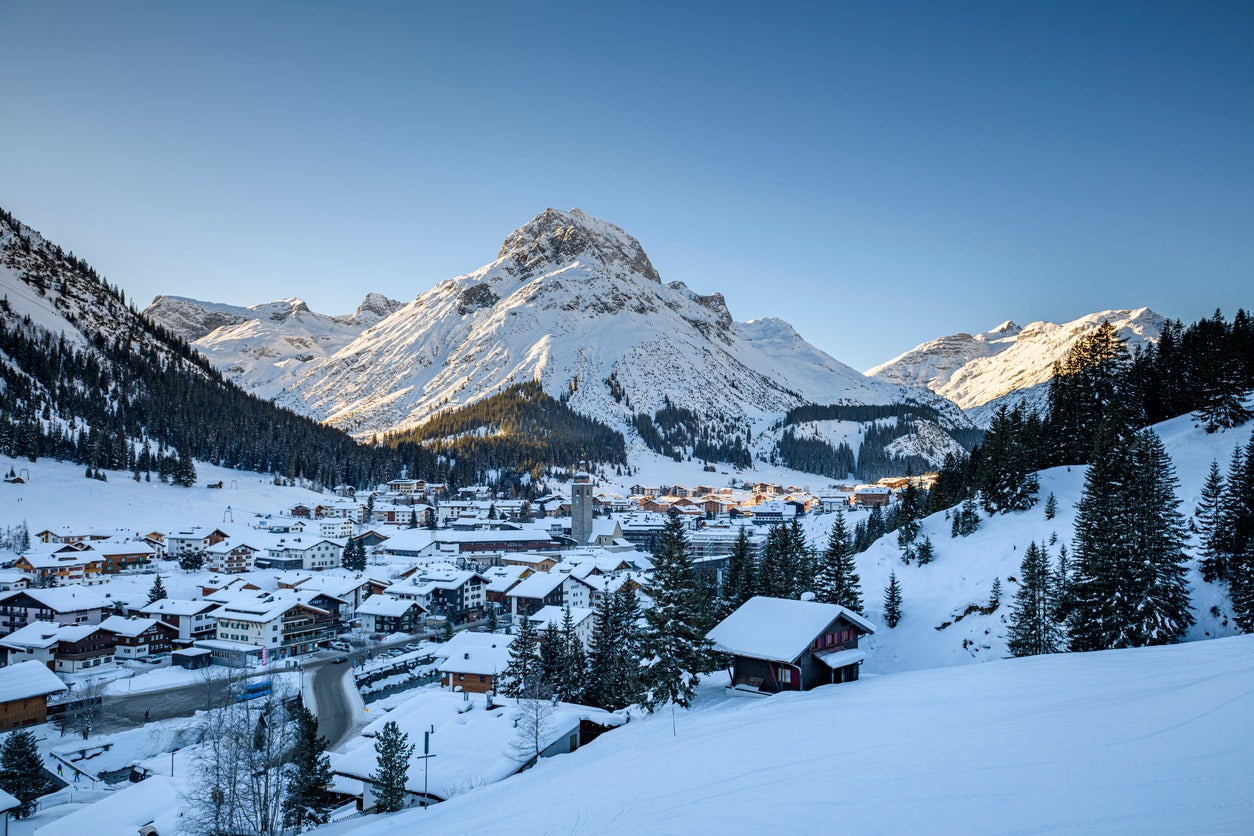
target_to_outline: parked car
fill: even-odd
[[[334,657],[331,661],[331,663],[336,664],[340,664],[345,663],[348,661],[346,656],[340,655],[341,656]]]

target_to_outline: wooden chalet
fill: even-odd
[[[839,605],[755,596],[722,621],[707,634],[717,651],[731,656],[731,690],[757,695],[766,695],[791,690],[808,690],[822,685],[855,681],[866,652],[857,648],[861,636],[874,633],[874,626],[859,615]]]

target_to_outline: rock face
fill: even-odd
[[[922,344],[892,360],[866,371],[869,376],[907,387],[928,390],[949,399],[965,410],[978,425],[985,426],[999,405],[1026,402],[1038,408],[1043,404],[1054,361],[1063,360],[1077,341],[1108,319],[1130,348],[1158,341],[1165,319],[1148,308],[1096,312],[1067,323],[1034,322],[1022,327],[1009,321],[988,332],[974,335],[964,333],[943,337]]]
[[[249,307],[241,307],[172,296],[158,296],[144,312],[144,316],[187,340],[220,370],[246,390],[261,397],[273,398],[300,375],[304,365],[329,356],[398,308],[401,303],[371,292],[352,315],[331,317],[314,312],[299,298],[284,299]]]

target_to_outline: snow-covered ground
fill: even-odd
[[[1247,715],[1254,688],[1254,636],[1176,646],[1008,660],[972,667],[901,673],[760,700],[719,700],[678,715],[676,735],[668,712],[624,727],[571,755],[547,759],[526,773],[425,810],[409,811],[337,831],[369,836],[414,832],[611,833],[738,833],[784,829],[801,832],[897,833],[1248,833],[1254,830],[1254,726]]]

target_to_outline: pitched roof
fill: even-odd
[[[755,596],[709,631],[708,636],[720,652],[767,660],[791,661],[800,656],[817,636],[838,617],[843,617],[868,633],[875,632],[872,624],[848,609],[834,604]]]
[[[67,690],[67,686],[42,662],[31,660],[0,668],[0,703],[44,695]]]

